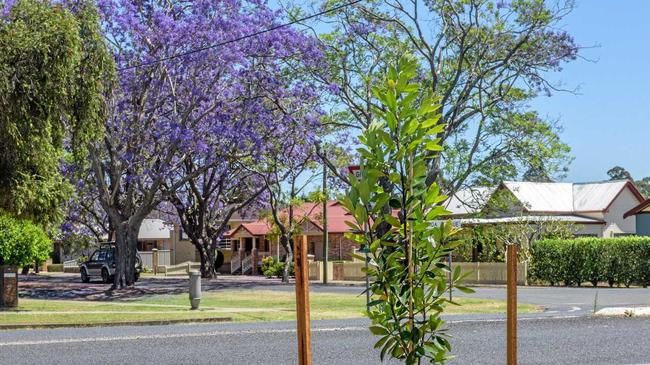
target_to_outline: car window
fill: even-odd
[[[114,256],[114,250],[110,250],[106,252],[106,260],[108,261],[112,261]]]
[[[91,257],[91,261],[98,261],[99,255],[99,251],[95,251]]]
[[[106,251],[101,251],[99,252],[98,261],[105,261],[106,259],[106,255],[107,257]]]

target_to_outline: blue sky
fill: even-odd
[[[554,119],[559,118],[564,130],[562,137],[572,148],[572,154],[575,159],[565,180],[576,182],[600,180],[607,178],[606,171],[616,165],[624,166],[636,179],[650,175],[650,48],[650,24],[647,19],[650,12],[650,1],[581,0],[577,4],[577,8],[560,24],[583,46],[599,45],[598,48],[584,50],[582,55],[597,62],[578,60],[565,66],[561,73],[550,75],[550,79],[561,83],[567,88],[579,87],[579,95],[556,93],[550,98],[540,97],[531,105],[543,115]]]

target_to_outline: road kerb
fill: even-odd
[[[650,307],[647,306],[643,307],[614,307],[604,308],[600,310],[595,313],[596,316],[619,316],[628,317],[643,316],[645,317],[650,316]]]

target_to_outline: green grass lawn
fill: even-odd
[[[73,324],[123,322],[134,322],[138,321],[219,318],[228,317],[236,321],[256,321],[295,320],[295,294],[291,292],[265,291],[223,291],[203,293],[199,311],[190,311],[188,294],[170,295],[160,295],[134,300],[103,302],[89,301],[20,299],[18,309],[0,312],[0,324],[29,324],[60,323]],[[338,319],[362,317],[365,306],[365,296],[349,294],[311,293],[311,318],[315,320],[320,319]],[[505,302],[496,300],[458,298],[458,302],[462,306],[448,305],[446,312],[450,314],[483,313],[505,313]],[[524,313],[539,311],[538,307],[526,304],[519,304],[519,312]]]

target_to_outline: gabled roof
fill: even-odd
[[[546,183],[505,181],[500,185],[499,189],[506,189],[513,194],[518,201],[522,204],[526,212],[531,213],[576,214],[591,212],[602,212],[607,210],[624,189],[628,188],[639,201],[643,201],[643,197],[633,183],[627,180],[608,181],[587,183]],[[446,208],[454,215],[463,215],[480,212],[484,208],[495,189],[483,188],[475,188],[471,189],[463,189],[450,198]]]
[[[344,221],[352,220],[352,218],[342,205],[336,201],[333,200],[328,202],[328,233],[344,233],[350,229]],[[322,203],[316,203],[308,202],[294,208],[294,216],[298,218],[306,217],[308,221],[322,231]],[[252,235],[256,236],[261,235],[265,235],[271,233],[273,225],[266,219],[260,219],[260,220],[248,223],[243,223],[235,227],[225,234],[226,237],[232,237],[235,233],[241,229],[248,231]]]
[[[264,235],[268,234],[272,229],[271,225],[264,220],[257,221],[245,223],[242,223],[235,227],[225,234],[226,237],[230,237],[234,235],[237,231],[242,230],[246,231],[253,236]]]
[[[643,202],[629,211],[624,214],[624,218],[626,218],[630,216],[645,212],[650,212],[650,199],[648,199]]]

